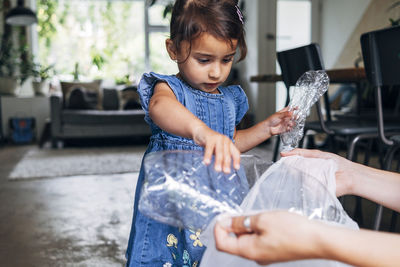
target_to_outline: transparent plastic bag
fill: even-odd
[[[241,205],[243,212],[252,212],[281,209],[291,211],[306,216],[310,219],[316,219],[344,224],[347,218],[345,212],[335,196],[336,187],[334,179],[337,168],[335,163],[331,160],[325,160],[308,158],[308,159],[298,156],[285,157],[276,164],[272,165],[257,181]]]
[[[318,71],[309,71],[303,74],[298,80],[291,96],[289,104],[289,110],[293,110],[296,123],[295,127],[290,131],[280,135],[283,144],[282,149],[284,151],[293,149],[297,147],[304,134],[304,129],[305,121],[310,109],[327,90],[329,86],[329,78],[325,71],[320,70]]]
[[[241,169],[228,175],[214,170],[213,162],[209,165],[203,164],[203,153],[198,151],[163,151],[148,154],[144,160],[145,168],[145,182],[143,186],[139,202],[139,208],[142,213],[156,220],[175,226],[203,232],[199,238],[207,247],[202,260],[201,266],[227,266],[231,267],[250,266],[258,266],[255,262],[217,251],[213,236],[213,229],[216,217],[220,214],[231,216],[250,214],[271,210],[286,210],[306,216],[310,219],[320,220],[332,224],[349,228],[358,229],[357,225],[346,213],[335,195],[336,187],[335,180],[336,164],[333,160],[309,158],[294,156],[283,158],[274,164],[251,155],[243,155],[241,159]],[[347,266],[339,262],[322,260],[306,260],[276,264],[272,266]]]
[[[214,162],[208,165],[203,164],[203,153],[198,151],[163,151],[148,154],[145,159],[145,181],[143,185],[139,203],[139,209],[143,214],[161,222],[175,226],[198,231],[204,230],[214,217],[223,213],[237,215],[252,211],[280,209],[291,210],[309,217],[334,222],[343,223],[346,218],[344,211],[335,196],[334,175],[335,170],[332,166],[325,164],[325,168],[321,168],[321,164],[314,163],[316,159],[307,159],[299,162],[299,157],[288,157],[283,159],[269,168],[271,162],[264,162],[258,157],[246,155],[242,157],[241,169],[228,174],[214,171]],[[324,174],[330,167],[330,177]],[[324,177],[323,182],[314,177]],[[251,185],[251,194],[248,193]]]
[[[305,158],[297,156],[283,158],[272,166],[259,178],[251,189],[241,205],[243,215],[275,210],[286,210],[306,216],[310,219],[319,220],[336,226],[354,229],[358,229],[357,225],[346,213],[338,200],[335,196],[336,187],[335,180],[335,173],[337,169],[336,163],[331,160],[321,159]],[[214,219],[200,236],[201,241],[205,244],[207,248],[204,254],[201,262],[201,266],[238,267],[244,266],[248,267],[259,266],[256,262],[252,261],[236,256],[220,252],[216,249],[213,232],[215,221]],[[337,267],[347,266],[349,265],[334,261],[314,259],[308,260],[295,261],[273,264],[268,266],[303,267]]]
[[[214,162],[208,165],[203,164],[203,152],[197,151],[161,151],[148,154],[144,160],[145,180],[143,185],[139,202],[139,210],[147,216],[164,223],[179,227],[190,229],[195,231],[204,230],[215,216],[222,213],[238,214],[242,212],[240,205],[247,194],[250,186],[254,183],[256,178],[266,170],[272,163],[262,161],[257,157],[243,154],[240,169],[229,174],[214,171]],[[247,176],[245,169],[249,175]],[[246,177],[250,177],[249,181]]]

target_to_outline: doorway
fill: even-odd
[[[311,0],[277,0],[277,15],[276,50],[277,52],[305,45],[310,44],[312,36],[312,5]],[[287,95],[287,91],[283,82],[278,82],[276,85],[276,107],[278,111],[284,107]],[[276,64],[276,72],[281,75],[281,70],[277,61]]]

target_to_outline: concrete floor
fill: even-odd
[[[124,255],[128,240],[132,216],[134,193],[138,174],[93,175],[12,181],[6,180],[9,174],[20,159],[33,145],[18,146],[8,145],[2,145],[0,151],[0,266],[14,267],[27,266],[121,266],[125,264]],[[254,153],[267,159],[271,158],[270,145],[265,147],[255,148]],[[144,144],[139,144],[144,153],[145,148]]]
[[[14,165],[31,146],[5,146],[0,148],[0,217],[0,266],[123,266],[125,262],[124,256],[130,229],[134,192],[138,173],[111,175],[93,175],[17,181],[8,181],[7,178]]]
[[[130,228],[134,193],[138,173],[110,175],[93,175],[17,181],[7,181],[8,175],[22,156],[32,146],[15,146],[5,145],[0,147],[0,266],[123,266],[125,262],[124,255]],[[363,206],[365,227],[371,228],[375,209],[375,204],[363,200]],[[268,144],[254,150],[256,154],[268,159],[272,158],[272,145]],[[385,210],[382,230],[388,230],[390,222],[390,212]],[[354,198],[350,197],[347,202],[350,215],[353,208]]]

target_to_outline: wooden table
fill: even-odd
[[[344,68],[342,69],[334,69],[326,70],[326,72],[329,77],[331,83],[344,83],[359,82],[366,79],[366,76],[364,68]],[[251,82],[268,83],[272,83],[282,81],[282,76],[277,74],[268,74],[262,75],[251,76],[250,79]]]
[[[356,106],[357,114],[361,114],[361,97],[362,91],[358,83],[366,79],[366,74],[364,68],[344,68],[342,69],[335,69],[325,70],[330,80],[330,84],[337,83],[356,83],[357,95]],[[262,75],[251,76],[250,79],[251,82],[266,83],[274,83],[282,80],[282,76],[277,74],[268,74]],[[288,104],[289,98],[286,99],[286,105]]]

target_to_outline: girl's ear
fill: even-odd
[[[177,60],[177,53],[176,48],[174,44],[171,39],[166,39],[166,48],[169,55],[172,60],[175,61]]]

